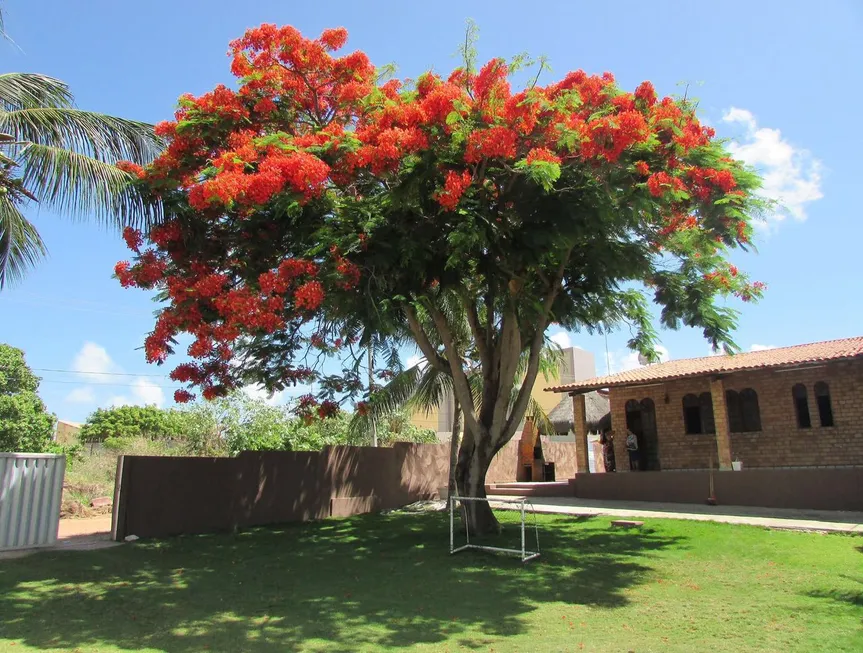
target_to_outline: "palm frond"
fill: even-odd
[[[114,163],[119,160],[128,160],[141,164],[148,162],[161,150],[161,140],[154,134],[152,126],[144,123],[68,107],[36,106],[22,108],[0,113],[0,131],[12,135],[18,141],[72,150],[99,160]]]
[[[550,340],[546,340],[540,352],[539,359],[539,371],[547,381],[557,376],[560,372],[560,366],[564,360],[563,351],[561,347]]]
[[[23,215],[8,194],[0,195],[0,289],[8,283],[19,281],[34,264],[48,252],[37,230]]]
[[[349,438],[353,441],[360,439],[371,431],[373,423],[379,422],[387,416],[404,408],[414,393],[422,373],[420,366],[414,366],[396,375],[388,384],[376,392],[374,401],[370,405],[368,411],[365,415],[355,414],[348,427]]]
[[[539,403],[531,396],[528,401],[528,406],[526,411],[526,415],[532,418],[537,428],[540,433],[555,434],[555,428],[548,415]],[[512,399],[514,404],[515,398]]]
[[[133,183],[134,177],[111,164],[59,147],[31,143],[17,155],[23,169],[23,185],[42,203],[61,213],[80,218],[92,216],[104,224],[109,225],[144,227],[158,220],[160,212],[159,205],[148,201]]]
[[[0,105],[7,111],[26,108],[37,107],[69,108],[73,106],[73,97],[67,85],[60,80],[48,76],[35,73],[12,73],[0,74]]]
[[[563,351],[560,346],[549,340],[547,338],[540,351],[538,372],[543,375],[546,381],[557,376],[560,371],[560,366],[563,361]],[[521,354],[518,362],[516,374],[517,377],[523,377],[526,372],[529,361],[529,350],[525,350]]]
[[[452,380],[450,376],[441,372],[437,369],[430,365],[426,365],[423,369],[413,393],[407,404],[408,407],[428,413],[433,409],[440,406],[446,394],[451,392]]]

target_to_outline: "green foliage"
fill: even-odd
[[[197,403],[182,413],[186,416],[186,449],[196,455],[237,455],[243,451],[286,450],[301,451],[315,451],[327,446],[346,445],[369,445],[372,437],[367,433],[352,433],[350,427],[352,416],[342,412],[332,417],[307,423],[291,414],[289,406],[272,406],[261,400],[251,398],[241,392],[214,401]],[[401,441],[423,443],[436,443],[437,439],[432,431],[415,427],[404,412],[386,416],[378,427],[379,444],[386,445]]]
[[[176,439],[184,436],[184,431],[187,426],[188,418],[183,412],[176,410],[164,410],[154,406],[121,406],[107,409],[98,409],[88,417],[80,432],[79,437],[82,442],[97,442],[112,438],[128,439],[138,437],[145,437],[151,439]]]
[[[26,364],[23,351],[5,344],[0,344],[0,394],[16,394],[22,392],[36,392],[39,384],[39,379]]]
[[[148,162],[161,144],[148,124],[74,108],[72,93],[64,82],[44,75],[27,73],[5,73],[0,76],[0,203],[0,289],[8,282],[18,280],[47,252],[36,227],[21,213],[21,207],[32,201],[65,215],[94,218],[106,224],[119,225],[131,223],[144,224],[158,215],[155,205],[144,201],[134,186],[128,182],[135,177],[113,165],[119,160],[130,160],[140,164]]]
[[[0,344],[0,451],[38,453],[49,452],[52,446],[53,431],[56,419],[53,414],[48,413],[44,404],[37,394],[39,380],[26,364],[23,351],[5,344]]]
[[[376,424],[379,444],[388,445],[398,442],[406,442],[426,444],[439,444],[436,434],[430,429],[423,429],[411,423],[410,416],[407,412],[402,411],[387,415],[380,423]]]

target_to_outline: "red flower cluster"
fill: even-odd
[[[518,137],[515,131],[503,126],[475,130],[469,136],[464,157],[466,163],[476,163],[486,158],[514,159],[517,151],[516,144]]]
[[[143,243],[143,239],[141,233],[136,229],[126,226],[123,231],[123,237],[129,249],[137,253],[140,253],[140,247]]]
[[[663,171],[651,174],[647,181],[647,186],[651,195],[655,197],[662,197],[666,192],[674,190],[685,190],[685,186],[682,180],[677,177],[674,177]]]
[[[322,284],[317,281],[309,281],[298,288],[294,296],[295,305],[300,310],[314,311],[320,306],[324,299],[324,290]]]
[[[129,161],[120,161],[116,163],[116,167],[122,171],[127,173],[132,174],[141,179],[145,178],[145,172],[143,168],[139,165]]]
[[[533,162],[541,161],[558,164],[562,163],[562,159],[547,148],[533,148],[528,153],[526,160],[528,164],[535,163]]]
[[[195,395],[183,389],[179,389],[174,391],[174,401],[177,403],[187,403],[195,399]]]
[[[434,197],[442,207],[448,211],[453,211],[456,207],[465,191],[470,186],[472,179],[472,174],[468,171],[462,171],[461,173],[451,170],[447,172],[443,190],[437,193]]]

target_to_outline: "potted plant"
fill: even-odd
[[[735,471],[741,471],[742,469],[742,462],[737,455],[736,455],[732,461],[732,470]]]

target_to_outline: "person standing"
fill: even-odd
[[[615,462],[613,444],[613,437],[610,429],[603,431],[600,440],[602,446],[604,466],[606,472],[615,472]]]
[[[638,440],[636,435],[632,431],[628,429],[625,444],[629,456],[630,468],[631,471],[638,471],[640,468],[640,462]]]

